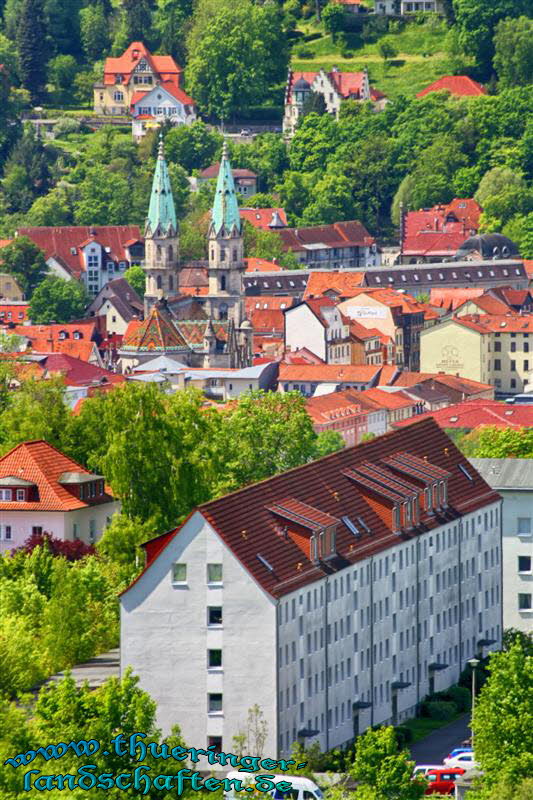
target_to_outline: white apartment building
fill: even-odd
[[[187,743],[231,749],[233,736],[245,730],[248,709],[257,703],[267,722],[266,753],[288,754],[295,740],[318,741],[323,750],[344,745],[369,726],[409,718],[428,691],[444,689],[457,680],[466,660],[485,647],[485,652],[501,641],[500,497],[483,480],[431,418],[245,488],[199,507],[180,527],[146,543],[147,567],[121,597],[121,670],[131,665],[141,684],[157,702],[158,723],[166,734],[177,722]]]
[[[533,632],[533,527],[532,523],[533,511],[533,461],[529,459],[514,459],[476,458],[471,460],[472,465],[483,477],[503,498],[502,515],[502,583],[503,605],[503,627],[519,629],[527,633]]]
[[[288,351],[295,351],[305,348],[309,350],[328,364],[351,364],[350,328],[348,319],[341,313],[332,299],[328,297],[310,299],[292,307],[284,310],[284,348]]]

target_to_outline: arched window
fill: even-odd
[[[225,291],[226,289],[226,276],[224,275],[223,274],[220,278],[220,289],[221,291]]]
[[[233,251],[233,260],[234,262],[238,260],[238,252],[236,248],[234,248]]]
[[[161,246],[159,245],[157,245],[156,250],[156,255],[157,261],[160,261],[161,259]]]
[[[210,255],[212,262],[215,258],[215,253],[214,248],[211,248],[211,257]]]
[[[156,281],[157,289],[161,289],[162,287],[162,279],[160,275],[158,275]]]
[[[221,261],[225,261],[226,256],[226,252],[224,248],[221,248],[220,255],[220,257]]]
[[[173,260],[173,249],[172,245],[169,245],[168,250],[168,258],[171,263]]]
[[[173,281],[173,276],[171,275],[169,275],[168,282],[169,286],[169,290],[172,291],[174,290]]]

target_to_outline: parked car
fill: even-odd
[[[428,786],[423,795],[443,794],[453,795],[455,788],[455,782],[460,775],[464,774],[465,770],[461,768],[447,768],[441,767],[429,771],[425,776]]]
[[[465,770],[475,768],[479,765],[475,761],[473,752],[464,752],[453,757],[447,758],[442,762],[447,766],[445,767],[462,768]]]
[[[413,777],[420,776],[424,776],[430,771],[442,769],[442,765],[416,765],[413,770]]]
[[[240,132],[240,136],[250,136],[252,135],[252,131],[249,129],[242,129]]]
[[[446,759],[454,758],[464,753],[472,753],[472,747],[464,745],[464,746],[458,747],[452,750],[448,756],[444,759],[444,763],[446,763]]]
[[[312,780],[298,776],[274,775],[268,775],[269,778],[275,787],[262,795],[266,800],[323,800],[323,795],[320,789]],[[232,771],[225,776],[231,783],[231,788],[224,791],[224,800],[237,800],[243,797],[248,790],[254,786],[256,775],[248,773],[243,773],[239,771]],[[291,783],[291,789],[287,792],[283,792],[276,788],[276,784],[287,781]],[[234,781],[239,781],[241,785],[241,791],[238,791],[238,786]]]

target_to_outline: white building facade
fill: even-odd
[[[526,633],[533,633],[533,573],[532,569],[533,555],[533,466],[531,459],[501,459],[477,458],[470,461],[483,478],[503,497],[502,520],[502,574],[503,596],[503,627],[519,629]]]
[[[147,543],[147,568],[121,598],[121,670],[130,665],[158,705],[158,723],[166,734],[177,722],[186,741],[200,747],[214,745],[230,751],[234,735],[245,732],[248,709],[258,704],[268,727],[264,753],[289,754],[295,740],[318,741],[322,750],[344,745],[369,726],[411,718],[423,696],[455,683],[468,658],[497,646],[501,640],[501,499],[484,482],[431,419],[249,487],[200,507],[182,526]]]

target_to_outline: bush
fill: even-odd
[[[425,716],[435,720],[449,720],[457,713],[458,709],[454,702],[444,701],[431,701],[429,702],[425,702],[422,707],[425,712]]]
[[[55,136],[59,137],[70,134],[78,132],[80,129],[80,122],[74,118],[70,117],[62,117],[54,126],[54,132]]]
[[[468,711],[471,706],[471,691],[465,687],[459,686],[451,686],[447,693],[449,695],[450,699],[457,707],[458,711]]]
[[[299,47],[301,48],[296,49],[296,56],[299,58],[306,59],[310,59],[314,57],[314,51],[304,47]]]
[[[413,740],[413,733],[411,729],[405,726],[397,726],[394,728],[399,748],[403,748],[404,747]]]

